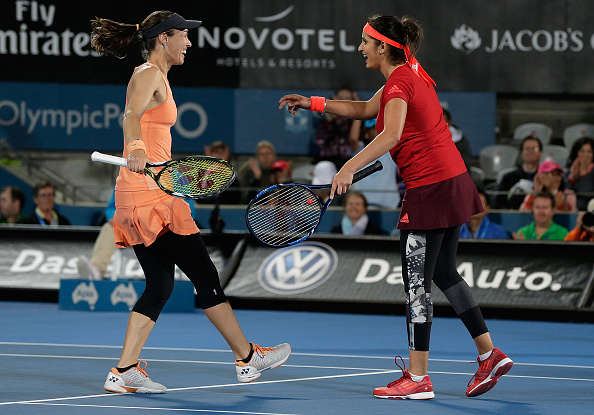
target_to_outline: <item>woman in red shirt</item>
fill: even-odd
[[[498,378],[509,370],[514,363],[506,355],[494,347],[480,310],[471,290],[456,270],[456,253],[460,227],[473,215],[483,210],[475,187],[453,142],[434,88],[435,83],[422,68],[414,56],[421,42],[422,32],[420,25],[410,18],[378,15],[369,18],[363,30],[361,43],[358,49],[366,60],[367,68],[378,70],[385,76],[386,84],[368,101],[338,101],[315,97],[309,98],[293,94],[281,97],[279,109],[286,105],[293,115],[300,108],[358,119],[371,119],[376,117],[377,137],[359,153],[345,164],[333,179],[331,197],[349,191],[354,172],[375,160],[389,151],[397,164],[406,186],[398,227],[401,232],[401,255],[406,298],[409,348],[409,370],[402,368],[403,376],[386,387],[376,388],[373,395],[380,398],[407,399],[430,399],[434,397],[433,388],[427,372],[429,343],[432,315],[431,280],[442,290],[474,339],[479,353],[479,369],[471,381],[466,392],[468,396],[477,396],[490,390],[497,382]]]

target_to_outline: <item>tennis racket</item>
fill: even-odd
[[[208,156],[191,156],[184,158],[161,162],[147,163],[144,172],[153,179],[161,190],[173,196],[189,199],[201,199],[214,196],[222,192],[230,186],[235,179],[236,174],[232,165],[224,160]],[[97,152],[92,152],[91,159],[95,161],[125,167],[127,166],[127,159]]]
[[[262,242],[270,246],[279,247],[293,245],[306,239],[316,230],[324,213],[332,201],[330,198],[324,205],[313,190],[331,188],[333,184],[321,185],[307,185],[291,183],[272,186],[262,191],[252,199],[246,210],[246,222],[249,232]],[[378,171],[382,170],[383,166],[379,160],[374,163],[356,172],[353,177],[353,183],[357,182],[366,177]]]

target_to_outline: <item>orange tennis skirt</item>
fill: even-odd
[[[189,205],[184,200],[166,194],[160,190],[133,191],[129,192],[115,190],[115,197],[116,210],[113,220],[114,233],[116,246],[121,248],[139,244],[150,245],[161,235],[169,230],[180,235],[188,235],[198,233],[199,229],[192,217]]]

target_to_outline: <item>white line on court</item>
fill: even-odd
[[[391,373],[398,373],[401,369],[386,369],[370,368],[348,367],[325,366],[315,365],[298,365],[285,363],[282,367],[303,368],[332,370],[350,370],[373,371],[368,373],[335,375],[309,378],[292,379],[269,381],[264,381],[270,383],[287,382],[333,378],[358,376],[374,374]],[[0,353],[0,356],[11,357],[42,358],[71,359],[98,360],[113,360],[118,358],[87,356],[49,355],[34,354],[14,354]],[[191,360],[163,359],[148,359],[152,362],[179,363],[206,364],[229,365],[234,365],[234,362],[207,361]],[[570,378],[546,376],[511,375],[506,373],[506,377],[516,378],[539,379],[577,381],[594,382],[594,379],[588,378]],[[471,376],[475,373],[444,371],[429,371],[428,374],[435,374],[458,375]],[[171,389],[167,390],[201,389],[212,387],[231,386],[242,385],[242,383],[236,383],[217,386],[205,386]],[[265,382],[257,382],[260,384]]]
[[[98,408],[124,409],[129,410],[133,409],[140,410],[174,411],[179,412],[188,412],[211,413],[229,414],[252,415],[298,415],[296,414],[261,412],[256,412],[236,411],[207,409],[171,408],[149,407],[126,406],[106,405],[72,404],[50,403],[25,403],[23,404],[30,405],[59,406],[75,407]]]
[[[395,370],[385,371],[374,370],[373,372],[353,374],[335,375],[302,378],[274,380],[245,383],[234,383],[214,385],[208,385],[189,387],[167,389],[168,392],[204,389],[212,389],[228,387],[245,387],[270,384],[306,381],[324,379],[363,376],[389,373],[393,373]],[[55,398],[34,400],[7,402],[0,402],[0,405],[23,404],[43,403],[50,402],[100,397],[117,396],[121,396],[124,394],[106,394],[76,396],[60,398]]]
[[[169,392],[230,387],[245,387],[279,383],[289,383],[307,381],[365,376],[398,373],[399,369],[393,370],[386,370],[370,369],[370,372],[320,376],[302,378],[273,380],[248,383],[234,383],[214,385],[208,385],[168,389]],[[88,395],[58,398],[23,401],[5,402],[0,402],[0,406],[6,405],[25,404],[46,404],[57,401],[81,399],[98,397],[115,396],[122,396],[118,394],[102,394],[98,395]],[[512,375],[506,374],[506,378],[522,378],[531,379],[560,380],[577,381],[594,382],[594,379],[563,378],[559,377],[530,376]],[[70,359],[74,356],[26,355],[22,354],[17,357],[34,357]],[[430,371],[429,374],[437,374],[458,375],[471,376],[473,373],[451,372],[444,372]],[[204,362],[204,363],[229,365],[229,362]],[[304,366],[286,364],[283,366],[301,368]],[[170,360],[155,360],[165,362],[177,362]],[[80,358],[93,359],[93,357],[74,357],[78,359]],[[322,366],[314,366],[317,368],[326,368]],[[102,360],[108,358],[98,357]],[[7,355],[11,357],[16,355]]]
[[[32,346],[53,347],[93,348],[98,348],[121,349],[122,346],[96,345],[65,344],[53,343],[8,342],[0,342],[0,345]],[[367,359],[394,360],[394,357],[359,355],[337,354],[303,353],[293,352],[290,355],[297,356],[326,357],[348,358]],[[143,350],[183,351],[202,352],[231,353],[231,350],[211,349],[181,348],[157,347],[143,347]],[[535,366],[550,367],[571,368],[594,369],[594,366],[572,365],[541,363],[522,363],[514,361],[514,365],[521,366]],[[430,358],[429,361],[440,362],[465,363],[476,363],[476,361],[452,359],[440,359]],[[402,359],[408,360],[407,356]]]

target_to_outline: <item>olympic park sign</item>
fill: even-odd
[[[125,87],[115,86],[36,84],[24,83],[0,83],[0,131],[14,147],[25,149],[47,149],[88,150],[89,146],[99,150],[121,150],[122,142],[122,126],[124,115],[124,107]],[[176,94],[178,115],[176,123],[172,129],[172,137],[181,139],[175,141],[175,150],[180,152],[201,150],[205,142],[215,140],[206,133],[211,119],[208,112],[219,111],[217,102],[199,98],[208,96],[193,89],[181,88]],[[232,126],[228,126],[222,121],[214,120],[215,131],[232,130]]]

